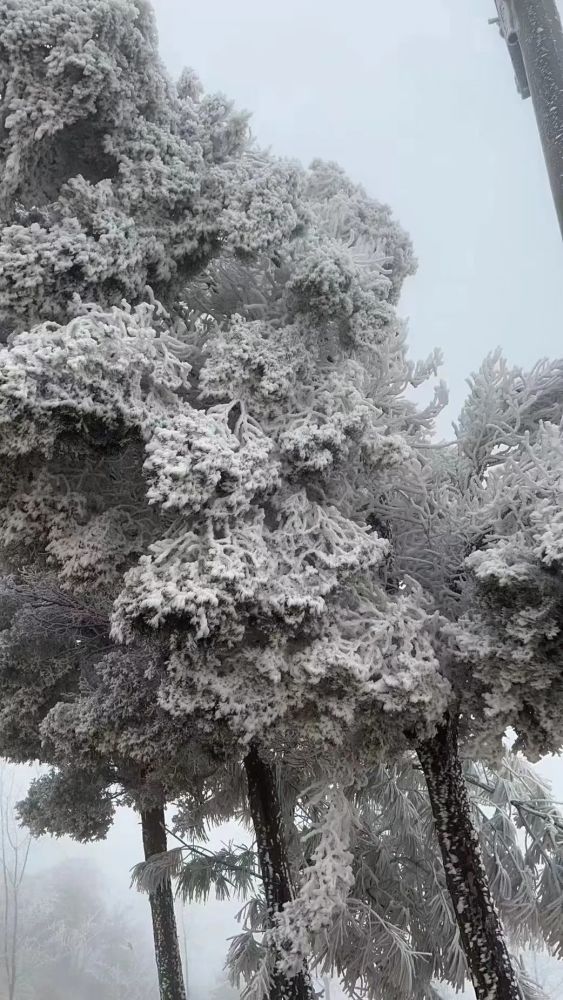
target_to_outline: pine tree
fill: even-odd
[[[244,255],[278,243],[299,225],[295,204],[297,175],[291,167],[275,164],[249,148],[247,120],[220,97],[204,95],[195,75],[186,70],[175,87],[159,62],[153,14],[145,0],[67,0],[63,4],[50,0],[3,1],[0,7],[0,89],[2,93],[0,216],[2,227],[0,292],[5,333],[45,320],[64,322],[79,312],[79,301],[94,301],[100,306],[119,305],[123,297],[132,305],[144,298],[147,284],[161,302],[174,304],[176,290],[222,246]]]
[[[467,458],[480,472],[467,522],[479,540],[466,555],[462,613],[455,626],[452,645],[457,669],[472,681],[466,688],[463,709],[477,729],[484,726],[491,744],[511,725],[517,732],[516,746],[532,759],[545,752],[558,752],[563,744],[561,724],[559,630],[561,622],[559,572],[562,447],[561,426],[563,407],[561,361],[539,363],[530,373],[509,368],[499,355],[489,358],[472,382],[471,393],[460,423],[460,436]],[[542,854],[545,838],[557,844],[560,824],[540,803],[530,810],[520,809],[521,821],[530,835],[542,873],[540,891],[555,921],[560,912],[559,863]],[[552,922],[546,929],[551,945],[559,948],[559,933]],[[482,401],[487,400],[487,421],[478,415],[485,409]]]
[[[335,794],[333,762],[314,762],[305,752],[295,751],[283,760],[272,760],[287,838],[287,850],[296,896],[285,912],[291,923],[289,930],[315,971],[339,975],[350,997],[357,993],[380,1000],[435,1000],[435,983],[449,984],[455,990],[463,988],[468,968],[436,836],[433,832],[433,815],[424,776],[413,755],[392,766],[378,765],[367,771],[360,783]],[[499,763],[464,761],[464,776],[470,796],[472,821],[479,838],[491,890],[514,949],[546,945],[557,952],[561,945],[559,853],[563,822],[549,789],[519,755],[509,752]],[[191,839],[207,835],[198,798],[188,796],[177,805],[176,831],[185,834],[183,846],[152,862],[136,866],[135,879],[146,888],[157,885],[166,872],[172,875],[183,900],[206,900],[214,890],[218,899],[236,897],[247,901],[241,912],[244,927],[231,944],[228,961],[231,976],[241,989],[258,990],[270,956],[264,950],[265,890],[255,846],[228,844],[215,852]],[[243,773],[239,764],[238,773],[230,768],[219,784],[209,784],[205,795],[208,825],[233,815],[252,821],[245,801]],[[515,962],[520,988],[526,1000],[536,998],[535,988]]]
[[[248,147],[244,120],[220,100],[204,98],[190,73],[174,89],[159,66],[151,15],[143,2],[33,2],[33,12],[5,0],[0,4],[2,73],[0,288],[3,327],[10,340],[0,359],[0,450],[6,469],[0,496],[2,561],[15,592],[3,643],[2,682],[26,722],[18,735],[4,715],[6,753],[23,760],[39,752],[59,766],[73,759],[77,745],[104,765],[137,766],[145,745],[152,766],[162,746],[160,733],[147,741],[146,716],[112,730],[112,699],[120,717],[127,681],[143,703],[151,695],[182,737],[161,762],[164,772],[189,740],[220,756],[241,753],[263,769],[271,746],[300,742],[319,754],[345,742],[380,760],[418,747],[433,795],[446,866],[451,869],[450,825],[461,824],[467,848],[474,844],[454,739],[458,695],[444,629],[463,560],[448,577],[451,558],[427,576],[427,541],[453,513],[451,503],[442,508],[450,474],[427,460],[434,417],[443,403],[443,392],[422,412],[404,396],[436,371],[437,355],[417,367],[407,359],[405,330],[394,311],[403,279],[414,268],[410,243],[388,212],[332,165],[315,163],[309,173],[271,160]],[[254,817],[280,858],[280,894],[270,892],[265,923],[275,990],[301,997],[306,955],[299,939],[307,896],[292,898],[272,783],[266,781],[268,828]],[[480,998],[496,990],[497,1000],[519,996],[475,846],[467,855],[487,907],[486,950],[472,948],[482,914],[459,908],[469,880],[461,870],[449,886]],[[348,823],[306,883],[311,893],[326,864],[335,877],[336,908],[346,897]],[[455,809],[440,828],[446,806],[433,786],[443,734]],[[45,635],[21,633],[24,623],[38,613]],[[319,930],[333,917],[331,907],[319,914]],[[483,981],[482,956],[492,965]],[[452,557],[461,551],[457,529]]]
[[[456,693],[442,726],[419,746],[419,755],[433,793],[437,825],[441,827],[442,849],[457,909],[466,916],[474,907],[476,927],[481,923],[483,944],[489,957],[475,960],[478,996],[487,994],[491,969],[497,966],[497,985],[504,979],[509,957],[498,949],[498,923],[484,876],[483,863],[470,832],[471,820],[461,774],[459,740],[463,753],[499,755],[502,736],[510,724],[525,734],[529,747],[555,748],[557,741],[543,740],[540,726],[525,724],[530,710],[510,689],[512,677],[523,694],[533,676],[547,692],[551,683],[534,636],[546,635],[540,607],[547,611],[545,596],[531,575],[523,588],[521,551],[508,540],[519,538],[515,526],[521,524],[533,486],[543,478],[533,454],[549,452],[545,422],[561,420],[560,362],[539,364],[530,374],[509,368],[499,355],[493,355],[475,377],[457,429],[457,443],[419,452],[419,471],[408,488],[384,497],[380,516],[386,517],[394,540],[393,571],[397,580],[413,577],[441,615],[440,640],[443,671]],[[509,639],[494,668],[495,656],[502,648],[489,639],[488,626],[498,636],[509,620],[504,636]],[[524,656],[531,670],[525,675],[517,664]],[[534,691],[532,716],[538,720],[537,697]],[[507,677],[497,669],[506,656]],[[516,608],[512,603],[519,592],[524,604]],[[513,983],[506,994],[519,996]],[[557,442],[558,431],[553,427],[550,440]]]
[[[172,772],[179,774],[188,736],[174,743],[173,728],[154,705],[157,648],[149,656],[141,643],[120,652],[109,639],[109,614],[122,574],[150,544],[154,526],[141,467],[144,459],[144,419],[133,398],[152,400],[157,424],[160,392],[166,397],[180,388],[190,366],[169,354],[168,373],[157,390],[145,362],[161,354],[160,332],[174,339],[175,319],[162,323],[163,301],[175,307],[178,289],[220,250],[246,257],[288,237],[302,223],[297,210],[299,175],[292,167],[276,163],[249,146],[246,119],[221,98],[205,96],[193,74],[185,72],[174,87],[159,64],[152,13],[145,3],[125,0],[13,3],[0,3],[0,88],[2,95],[0,134],[0,285],[2,333],[11,345],[2,361],[2,452],[6,462],[1,501],[5,626],[2,636],[2,749],[14,760],[44,759],[62,768],[33,789],[26,816],[45,828],[89,838],[103,833],[111,819],[113,783],[142,810],[147,852],[163,849],[162,812]],[[165,909],[168,943],[159,955],[162,997],[183,997],[170,888],[155,917],[155,938]],[[35,381],[39,409],[14,411],[12,391],[20,377]],[[151,329],[152,348],[130,335],[139,321]],[[121,419],[132,402],[138,420]],[[124,388],[122,415],[112,406]],[[112,367],[115,376],[113,388],[104,378]],[[168,948],[169,971],[161,965]]]
[[[319,454],[316,448],[330,439],[325,414],[303,417],[299,409],[291,459],[299,460],[310,496],[314,487],[352,520],[362,517],[392,544],[389,554],[375,575],[364,569],[362,583],[338,589],[338,612],[325,632],[311,637],[305,666],[297,656],[289,668],[292,700],[302,676],[318,697],[314,705],[297,701],[292,710],[279,706],[285,717],[299,712],[301,738],[339,741],[338,725],[331,732],[335,702],[349,724],[365,711],[369,716],[368,732],[359,727],[355,740],[374,742],[374,710],[378,713],[377,740],[393,755],[409,746],[417,747],[433,794],[435,820],[442,842],[449,886],[476,988],[484,997],[493,985],[500,997],[518,998],[520,993],[493,904],[471,819],[458,751],[458,684],[450,669],[451,653],[446,625],[460,615],[459,580],[467,553],[478,540],[465,515],[474,495],[466,489],[467,464],[459,461],[454,450],[433,453],[429,433],[443,398],[440,391],[425,413],[407,405],[402,394],[405,384],[422,382],[438,359],[432,357],[426,365],[410,370],[392,306],[392,292],[369,282],[369,267],[373,268],[381,218],[374,206],[370,216],[365,197],[333,168],[315,164],[308,189],[318,232],[293,248],[292,261],[281,271],[294,296],[287,309],[270,273],[266,281],[237,282],[247,291],[249,304],[246,327],[260,328],[257,316],[267,316],[279,330],[288,317],[334,338],[326,354],[336,376],[328,396],[333,399],[346,383],[349,355],[372,376],[383,371],[384,379],[371,381],[369,402],[376,400],[388,420],[383,447],[403,449],[400,459],[375,462],[371,470],[353,435]],[[239,376],[232,359],[232,337],[223,335],[223,348],[213,356],[213,384],[218,384],[222,364],[230,365],[224,385],[231,389]],[[223,272],[220,276],[229,293],[218,300],[207,297],[206,307],[213,316],[241,306]],[[235,702],[241,705],[245,689],[253,692],[252,724],[256,724],[257,680],[236,668],[235,685],[245,678]],[[361,271],[343,278],[343,252],[350,252],[350,242]],[[393,656],[385,669],[383,634],[391,622]],[[209,682],[219,705],[225,694],[226,677]],[[313,394],[309,391],[309,407],[322,398],[322,380],[317,374]],[[450,780],[449,801],[444,800],[439,779],[445,768]],[[453,877],[454,855],[464,848],[465,863]],[[291,433],[291,415],[285,413],[282,447]],[[188,679],[201,686],[206,680],[199,667]],[[265,366],[270,379],[277,359],[270,354]],[[322,423],[322,435],[309,436],[310,424]],[[401,715],[401,725],[386,729],[395,712]],[[256,356],[256,349],[245,345],[245,358]],[[400,635],[405,626],[410,637],[402,647]],[[268,721],[272,721],[271,688],[268,693]],[[402,258],[387,247],[388,256],[394,263]],[[375,683],[364,703],[366,681]],[[267,337],[262,319],[260,352]],[[377,437],[372,424],[369,437],[371,445]],[[381,678],[373,667],[379,656]],[[253,388],[245,370],[247,393]],[[256,654],[248,665],[255,671]],[[363,624],[368,635],[358,636]],[[309,684],[312,672],[317,690]]]
[[[512,726],[518,734],[517,746],[533,759],[544,753],[557,753],[563,745],[560,690],[561,677],[558,635],[561,621],[560,577],[561,522],[561,475],[563,467],[563,441],[561,431],[563,412],[563,381],[560,361],[542,363],[527,374],[511,368],[498,356],[488,362],[474,380],[471,403],[486,392],[495,399],[498,426],[487,442],[483,462],[486,468],[486,484],[473,508],[473,524],[481,526],[481,542],[466,559],[468,605],[460,624],[456,654],[463,669],[472,671],[475,687],[473,703],[484,702],[492,734]],[[469,432],[474,432],[473,406],[464,416]]]
[[[101,686],[111,710],[118,676],[142,679],[141,693],[157,678],[162,708],[217,737],[216,719],[224,717],[223,730],[243,742],[272,725],[284,728],[288,712],[323,741],[343,732],[341,687],[353,680],[359,699],[371,705],[374,684],[358,662],[350,675],[338,650],[329,650],[336,686],[318,702],[316,675],[337,631],[319,637],[321,625],[333,617],[329,600],[347,579],[381,564],[387,547],[346,494],[344,512],[337,507],[350,455],[375,468],[395,467],[406,454],[400,429],[418,420],[413,407],[400,399],[406,377],[421,378],[406,362],[404,340],[392,308],[393,282],[380,261],[397,259],[403,272],[409,265],[403,236],[384,211],[334,169],[316,165],[308,182],[310,203],[319,203],[320,226],[287,253],[271,283],[279,321],[236,318],[224,329],[203,318],[187,327],[178,316],[170,336],[171,317],[158,304],[106,308],[84,305],[65,326],[49,322],[13,337],[4,358],[6,429],[17,419],[24,431],[15,443],[7,432],[5,452],[15,465],[2,516],[7,567],[35,573],[49,593],[47,617],[63,613],[67,628],[67,659],[54,655],[54,672],[38,679],[46,686],[30,728],[56,763],[76,752],[69,735],[75,732],[108,753],[108,734],[95,721]],[[404,642],[406,655],[419,634],[423,658],[432,652],[424,615],[408,596],[392,601],[374,576],[364,598],[393,658],[396,642]],[[114,606],[112,640],[130,648],[96,652],[94,698],[79,690],[79,702],[50,704],[83,656],[83,630],[93,630],[95,642],[108,642],[106,622],[124,573],[124,584]],[[380,381],[381,411],[355,386],[372,377],[348,356],[355,339]],[[341,591],[349,603],[351,627],[362,611],[355,590]],[[432,658],[420,680],[426,703],[432,703]],[[20,454],[33,454],[35,465],[21,483]],[[16,636],[12,628],[7,634],[7,685]],[[257,361],[249,383],[242,364],[251,349]],[[70,586],[85,598],[71,609],[64,595]],[[32,581],[28,604],[37,615],[39,583]],[[316,339],[316,354],[298,340],[308,332]],[[407,690],[419,675],[419,660],[414,657]],[[280,676],[272,714],[270,679]],[[211,405],[194,407],[197,387]],[[332,371],[338,356],[349,383]],[[220,403],[228,385],[240,398]],[[188,671],[186,657],[198,657],[198,672]],[[338,242],[330,231],[336,218],[341,229]],[[252,690],[252,703],[245,706],[241,691]],[[394,684],[384,683],[382,697],[390,698]],[[143,666],[144,643],[149,645],[149,667]],[[165,680],[158,674],[168,647]],[[371,227],[355,232],[365,215]],[[336,324],[323,325],[336,307]],[[223,266],[241,267],[234,255]],[[446,690],[435,672],[436,692]],[[316,391],[319,410],[309,412]],[[15,683],[20,697],[21,666]],[[278,906],[271,902],[271,924]]]

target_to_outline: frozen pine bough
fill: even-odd
[[[0,550],[4,577],[1,748],[15,760],[42,758],[57,769],[33,794],[25,813],[37,829],[61,829],[64,803],[76,802],[75,833],[88,836],[107,828],[111,787],[145,814],[146,852],[163,854],[163,805],[188,789],[196,798],[233,763],[243,764],[264,890],[267,970],[254,987],[296,1000],[312,996],[306,960],[312,912],[317,942],[346,909],[353,873],[355,810],[337,779],[323,789],[326,801],[308,874],[293,869],[273,765],[296,746],[335,761],[350,747],[357,774],[417,749],[430,783],[444,760],[463,816],[462,834],[471,829],[457,752],[460,657],[450,626],[474,609],[465,560],[489,529],[482,479],[489,465],[474,461],[486,434],[471,446],[471,419],[459,450],[433,450],[433,422],[445,399],[442,385],[424,410],[407,398],[407,390],[435,376],[439,355],[415,366],[408,359],[405,328],[395,310],[403,279],[414,269],[409,240],[389,213],[333,165],[315,162],[308,172],[264,155],[250,144],[245,119],[221,98],[206,97],[190,72],[173,86],[159,64],[151,11],[141,2],[1,3],[0,289],[4,346],[0,358]],[[448,884],[474,979],[499,945],[491,982],[503,1000],[519,996],[494,912],[486,947],[470,922],[478,918],[462,871]],[[483,741],[488,732],[477,670],[464,675],[475,722],[461,738]],[[178,954],[159,969],[164,1000],[178,1000]],[[164,922],[173,938],[170,892],[164,902],[154,888],[155,923]],[[458,815],[451,807],[439,831],[445,861]],[[555,383],[548,378],[530,421],[554,405]],[[475,850],[469,857],[486,900],[487,884]],[[101,809],[83,799],[88,773]],[[521,426],[507,408],[506,420],[519,442]],[[477,422],[492,423],[476,400]],[[493,434],[491,456],[503,445]]]
[[[4,352],[2,390],[2,450],[9,468],[2,508],[3,561],[15,578],[16,599],[41,605],[44,622],[67,616],[67,630],[73,637],[55,675],[19,676],[11,692],[26,710],[34,740],[9,752],[44,756],[61,769],[71,760],[116,785],[137,805],[152,788],[177,795],[165,766],[176,775],[183,745],[233,745],[242,755],[249,743],[297,726],[318,745],[342,740],[358,706],[403,711],[410,698],[414,725],[426,726],[419,703],[437,710],[448,689],[436,670],[431,644],[435,623],[407,593],[389,597],[381,581],[389,546],[367,520],[371,475],[392,475],[410,455],[405,429],[426,432],[411,405],[401,400],[405,380],[419,378],[406,362],[403,332],[386,298],[393,288],[384,263],[389,255],[376,247],[375,264],[353,258],[353,232],[347,219],[345,253],[349,273],[334,287],[318,271],[340,254],[320,227],[290,244],[278,266],[282,291],[274,285],[272,317],[245,318],[243,311],[225,326],[209,307],[196,317],[180,306],[173,316],[155,301],[110,306],[75,302],[76,315],[65,323],[49,320],[12,336]],[[36,829],[48,829],[50,807],[84,785],[71,771],[65,784],[44,784],[35,799]],[[378,374],[376,383],[355,356],[357,342],[359,356],[397,370],[392,386]],[[349,288],[325,332],[322,296],[338,295],[341,283]],[[8,673],[23,610],[5,634]],[[169,713],[174,751],[163,753],[162,713]],[[246,266],[229,250],[223,268],[244,271]],[[142,717],[138,723],[120,707],[124,696]],[[386,393],[378,407],[371,398],[377,383]],[[65,704],[52,705],[53,691],[65,690]],[[257,361],[253,371],[241,364],[245,351]],[[147,702],[157,694],[160,706],[156,719]],[[64,597],[72,593],[76,632]],[[347,610],[341,624],[334,615],[339,600]],[[370,342],[367,309],[378,326]],[[363,634],[362,615],[371,614],[370,632]],[[98,648],[110,640],[116,648],[104,656]],[[305,280],[307,260],[312,270],[311,293]],[[285,270],[295,268],[298,278],[286,283]],[[394,674],[396,650],[400,650],[400,669]],[[351,474],[359,476],[357,498]],[[89,822],[77,829],[90,836]]]
[[[239,768],[211,777],[204,796],[187,795],[179,800],[174,824],[185,845],[180,851],[137,867],[136,878],[147,888],[171,871],[183,900],[240,898],[242,928],[229,947],[228,965],[233,982],[257,996],[268,980],[273,950],[278,946],[285,966],[294,972],[302,967],[305,956],[317,978],[324,974],[337,974],[347,994],[385,999],[406,997],[427,1000],[446,992],[446,983],[456,990],[463,988],[469,973],[436,837],[432,836],[433,818],[423,773],[410,756],[397,765],[366,768],[360,782],[357,768],[342,770],[342,758],[319,762],[305,748],[273,758],[296,894],[269,932],[257,849],[234,843],[214,851],[200,844],[190,847],[196,825],[201,838],[208,826],[232,814],[251,819],[246,802],[244,772]],[[517,754],[508,754],[498,763],[466,761],[464,767],[474,821],[492,891],[514,952],[546,942],[557,953],[561,936],[556,904],[562,889],[554,881],[563,826],[549,789]],[[518,965],[521,992],[529,1000],[538,996]]]
[[[190,370],[177,339],[171,355],[162,345],[176,334],[176,291],[221,249],[243,259],[285,239],[302,226],[299,170],[265,156],[250,144],[246,122],[222,97],[207,96],[189,71],[174,85],[159,64],[152,13],[146,3],[0,3],[0,158],[3,162],[0,201],[1,340],[9,343],[0,378],[5,389],[2,433],[7,463],[2,508],[3,631],[0,656],[2,681],[1,750],[15,760],[41,759],[57,767],[34,787],[22,813],[35,831],[68,832],[83,840],[105,834],[117,800],[134,805],[141,813],[146,854],[165,850],[164,802],[215,767],[190,729],[166,715],[157,700],[163,656],[159,644],[138,642],[120,650],[110,638],[111,611],[123,574],[165,530],[166,515],[159,512],[156,533],[144,473],[146,416],[164,412]],[[150,896],[162,1000],[181,1000],[183,988],[169,885]],[[161,301],[170,306],[163,326]]]
[[[173,303],[186,278],[224,247],[244,256],[282,242],[302,223],[298,208],[299,173],[290,165],[271,160],[250,146],[246,115],[238,114],[223,97],[204,94],[195,76],[186,71],[174,85],[159,62],[153,15],[147,3],[130,0],[70,0],[66,3],[5,0],[0,7],[0,89],[2,93],[0,144],[0,218],[2,223],[0,285],[4,331],[24,329],[42,319],[64,322],[76,312],[76,301],[95,301],[99,306],[118,305],[123,297],[131,304],[142,298],[147,284],[161,300]]]

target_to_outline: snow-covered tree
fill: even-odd
[[[204,754],[243,755],[265,889],[272,998],[311,996],[299,938],[310,896],[337,846],[345,857],[349,824],[320,856],[296,899],[268,749],[301,741],[314,754],[347,744],[381,760],[417,747],[428,781],[457,919],[480,998],[512,999],[519,995],[477,850],[457,752],[456,692],[444,628],[449,608],[436,598],[457,587],[456,574],[425,573],[426,513],[440,526],[447,478],[426,459],[442,393],[422,412],[405,395],[435,372],[437,356],[416,367],[407,358],[406,333],[394,310],[403,280],[413,267],[410,243],[386,210],[331,165],[315,163],[308,173],[271,160],[248,146],[244,120],[222,99],[205,98],[190,73],[174,89],[159,66],[151,17],[146,4],[129,0],[34,2],[32,7],[2,0],[1,89],[0,291],[7,344],[0,358],[0,449],[5,471],[0,490],[0,545],[8,592],[2,656],[2,747],[15,759],[44,756],[77,788],[76,757],[94,769],[103,809],[108,810],[104,767],[115,767],[122,788],[142,796],[154,766],[163,798],[183,770],[175,765],[185,746],[204,746]],[[38,800],[64,791],[57,774]],[[346,818],[339,784],[331,817]],[[16,732],[7,705],[23,718]],[[346,884],[335,883],[337,902],[345,897]],[[405,522],[416,543],[407,551]]]
[[[479,546],[465,559],[469,578],[466,587],[472,599],[457,631],[457,654],[465,670],[471,670],[475,686],[474,703],[483,702],[489,730],[500,734],[510,725],[518,733],[518,745],[532,758],[545,752],[558,752],[563,745],[561,656],[559,639],[562,607],[560,573],[563,532],[561,515],[563,462],[563,384],[560,362],[543,365],[527,376],[512,371],[509,398],[515,413],[532,410],[532,417],[510,438],[506,433],[495,450],[496,463],[488,469],[485,485],[474,512],[474,521],[487,525]]]
[[[458,431],[466,477],[461,500],[455,504],[468,541],[458,574],[459,610],[448,627],[466,734],[495,752],[508,725],[518,733],[517,743],[532,759],[543,752],[558,752],[563,744],[561,724],[561,666],[558,637],[561,619],[559,567],[562,456],[561,420],[563,415],[561,361],[541,363],[528,373],[509,368],[499,355],[489,358],[472,382],[470,395]],[[559,837],[548,814],[540,809],[536,818],[542,826],[541,836],[530,824],[531,815],[522,815],[532,834],[542,872],[541,894],[551,905],[550,944],[557,949],[560,941],[560,864],[541,854],[544,836],[556,843]]]
[[[434,833],[433,809],[424,778],[412,759],[392,768],[381,768],[359,795],[353,841],[355,883],[349,897],[349,910],[338,915],[329,938],[347,986],[357,981],[377,995],[432,998],[436,982],[447,983],[456,989],[462,988],[469,971],[440,853],[440,844]],[[530,836],[522,847],[522,816],[548,805],[549,792],[523,760],[509,753],[499,765],[465,760],[464,776],[468,789],[473,826],[479,839],[491,891],[514,951],[523,945],[549,939],[549,931],[557,924],[557,935],[561,933],[560,923],[552,912],[551,900],[541,893],[542,872]],[[367,927],[369,936],[379,942],[381,959],[370,965],[368,941],[362,946],[362,935]],[[535,997],[533,984],[528,984],[515,965],[522,997]],[[558,848],[554,843],[547,852],[551,864],[557,864]],[[370,920],[362,914],[361,904],[374,912]]]
[[[529,755],[558,750],[562,743],[557,691],[556,646],[558,539],[562,453],[563,381],[561,361],[539,363],[529,373],[509,366],[498,352],[486,359],[478,373],[470,381],[470,392],[458,423],[456,446],[431,451],[417,482],[403,498],[393,497],[389,507],[395,530],[393,551],[396,575],[411,574],[433,598],[451,624],[444,631],[450,641],[453,664],[450,674],[461,696],[460,708],[465,714],[463,731],[496,751],[508,726],[516,728]]]
[[[303,748],[273,761],[288,840],[287,851],[298,896],[284,911],[285,931],[302,946],[299,954],[294,950],[291,961],[308,954],[312,971],[338,974],[349,996],[365,996],[382,1000],[435,1000],[436,982],[461,989],[468,973],[462,942],[447,885],[424,776],[412,755],[393,766],[378,765],[365,772],[360,786],[335,791],[333,763],[312,760]],[[469,789],[472,821],[478,835],[493,896],[509,935],[512,951],[544,945],[559,951],[562,931],[558,904],[562,890],[559,860],[563,830],[561,814],[551,800],[550,790],[520,756],[508,752],[500,763],[464,761],[464,777]],[[136,867],[135,879],[147,889],[171,872],[183,900],[205,900],[214,890],[219,900],[233,896],[247,901],[241,912],[244,927],[231,944],[228,960],[231,975],[241,988],[257,990],[271,955],[265,950],[266,912],[262,875],[255,846],[229,844],[214,852],[204,843],[193,844],[192,837],[206,837],[201,801],[189,796],[179,802],[174,826],[184,844],[167,855]],[[207,826],[233,814],[252,825],[239,769],[225,774],[222,785],[207,785]],[[526,1000],[537,1000],[535,988],[516,963],[519,986]]]
[[[31,844],[30,834],[17,829],[14,813],[14,771],[1,764],[0,770],[0,892],[2,919],[3,952],[0,976],[7,1000],[14,1000],[20,989],[22,948],[21,918],[22,898],[22,885],[26,872]]]
[[[157,1000],[158,990],[149,937],[127,910],[111,901],[111,893],[107,881],[97,869],[81,860],[72,860],[55,867],[28,873],[22,882],[19,912],[19,988],[16,995],[32,1000],[122,1000],[125,995],[133,1000]],[[3,996],[8,996],[5,979],[0,972],[0,988]]]
[[[470,902],[486,915],[491,911],[481,861],[472,851],[471,824],[456,744],[461,740],[465,754],[500,755],[502,735],[513,724],[524,738],[522,745],[542,750],[557,748],[556,687],[550,687],[555,667],[542,661],[543,642],[553,623],[540,579],[529,572],[524,586],[523,549],[519,541],[522,524],[530,524],[530,509],[542,494],[541,480],[555,484],[561,401],[561,362],[541,363],[528,373],[509,368],[498,354],[488,359],[470,384],[470,393],[457,428],[457,443],[418,450],[418,468],[405,487],[383,495],[378,516],[386,520],[393,543],[393,574],[398,583],[412,576],[440,614],[440,661],[456,697],[436,734],[418,748],[431,791],[450,891],[467,917]],[[552,515],[557,510],[556,492],[551,491]],[[476,994],[489,988],[484,975]],[[549,739],[537,721],[543,715]],[[488,973],[492,966],[491,959],[481,962]],[[488,915],[483,927],[484,934],[491,925]],[[542,711],[543,691],[549,707]],[[475,891],[466,895],[471,880]]]
[[[372,571],[382,563],[387,546],[366,519],[367,484],[359,506],[349,474],[396,466],[406,455],[401,431],[417,420],[413,407],[400,400],[406,381],[421,378],[406,362],[404,337],[389,301],[395,291],[385,262],[408,268],[407,242],[383,210],[350,185],[337,170],[316,166],[309,179],[310,201],[332,200],[331,226],[340,218],[337,235],[323,221],[286,253],[275,291],[276,316],[252,320],[241,316],[220,327],[209,312],[187,325],[155,304],[115,307],[76,304],[76,315],[64,325],[49,321],[13,336],[3,358],[4,452],[14,471],[8,478],[2,528],[6,562],[13,571],[47,575],[52,590],[84,595],[78,614],[92,614],[101,634],[114,597],[112,641],[131,647],[100,659],[95,670],[110,689],[119,670],[155,675],[166,649],[166,675],[160,686],[160,705],[180,721],[192,720],[216,740],[217,724],[244,744],[291,720],[322,740],[340,738],[355,712],[353,701],[342,718],[343,696],[352,684],[359,705],[377,702],[402,711],[404,706],[382,674],[403,645],[403,671],[416,725],[420,700],[437,711],[447,687],[432,666],[432,621],[407,594],[391,600]],[[61,701],[40,721],[42,747],[61,739],[73,756],[71,708]],[[364,608],[374,617],[370,640],[347,665]],[[340,651],[331,634],[335,597],[350,609]],[[363,599],[346,581],[365,574]],[[289,899],[286,889],[270,903],[277,910]],[[152,649],[148,668],[139,652],[146,641]],[[77,634],[69,645],[72,660],[83,640]],[[21,455],[34,456],[23,478]],[[231,252],[230,266],[242,266]]]
[[[141,471],[144,431],[121,425],[108,382],[104,414],[95,400],[104,381],[104,349],[118,385],[124,386],[120,338],[112,339],[112,324],[151,314],[141,302],[158,298],[175,305],[177,290],[219,250],[244,258],[287,238],[300,227],[299,172],[250,148],[245,119],[221,97],[207,97],[189,71],[173,86],[159,64],[152,13],[144,1],[0,3],[0,160],[0,287],[3,338],[11,340],[28,328],[38,350],[38,395],[55,403],[55,422],[35,449],[32,413],[20,423],[8,400],[11,362],[3,366],[1,381],[7,392],[2,431],[7,465],[2,496],[3,568],[13,576],[4,589],[2,747],[14,759],[43,758],[63,768],[36,784],[25,815],[37,825],[88,837],[102,833],[111,817],[112,799],[108,789],[113,782],[140,807],[154,835],[144,842],[149,855],[166,848],[161,811],[171,774],[179,771],[187,737],[175,741],[173,722],[166,727],[156,707],[155,665],[158,649],[148,656],[139,643],[121,655],[109,640],[109,614],[122,572],[141,555],[151,538],[151,514]],[[58,352],[62,378],[86,393],[82,416],[42,381]],[[165,394],[178,390],[190,366],[173,357]],[[161,974],[170,981],[163,996],[182,996],[176,947],[173,970]],[[129,373],[140,385],[147,373],[141,342]],[[158,917],[174,924],[170,892]],[[86,371],[74,382],[72,356]],[[59,520],[59,558],[52,550]],[[20,373],[32,373],[22,354]],[[165,334],[174,336],[174,320],[168,321]],[[159,332],[151,333],[157,356]],[[96,341],[105,345],[98,359]],[[88,396],[95,405],[90,418]]]
[[[174,290],[223,245],[243,255],[277,244],[300,224],[295,199],[299,176],[291,166],[275,163],[249,148],[246,117],[236,112],[223,97],[204,95],[196,78],[186,70],[176,86],[167,77],[159,61],[153,15],[145,0],[24,0],[4,0],[0,6],[0,160],[3,175],[0,184],[0,290],[4,331],[21,329],[41,320],[65,321],[76,313],[77,300],[94,301],[103,306],[141,300],[148,283],[161,301],[174,300]]]

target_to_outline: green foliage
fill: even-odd
[[[154,856],[134,866],[132,873],[132,883],[142,891],[151,892],[170,878],[176,881],[176,894],[185,901],[206,902],[213,888],[216,899],[245,898],[253,891],[261,876],[256,868],[256,858],[254,849],[230,843],[216,852],[193,845],[186,845]]]
[[[113,821],[115,805],[114,798],[108,785],[107,775],[100,775],[95,772],[68,768],[58,772],[52,769],[32,782],[25,798],[19,802],[17,808],[19,818],[36,838],[48,833],[55,836],[71,836],[78,841],[85,842],[104,839]]]

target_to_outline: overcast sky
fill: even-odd
[[[508,55],[497,30],[486,22],[495,13],[493,0],[247,0],[155,0],[163,61],[174,76],[187,64],[198,72],[207,90],[223,90],[240,107],[253,112],[253,130],[260,144],[307,164],[315,157],[336,160],[376,198],[388,202],[412,237],[419,262],[418,274],[408,281],[400,308],[409,319],[412,350],[419,357],[439,345],[445,352],[444,375],[450,386],[452,420],[462,404],[465,378],[497,344],[516,364],[531,365],[539,356],[563,354],[560,331],[563,314],[563,253],[530,100],[522,101],[517,94]],[[116,884],[126,890],[128,869],[140,856],[140,835],[133,817],[123,815],[107,846],[93,851],[115,874]],[[214,909],[191,911],[188,930],[199,956],[195,976],[207,962],[205,944],[233,930]],[[562,764],[551,762],[548,767],[563,799]],[[61,843],[57,852],[66,853],[69,845]]]

